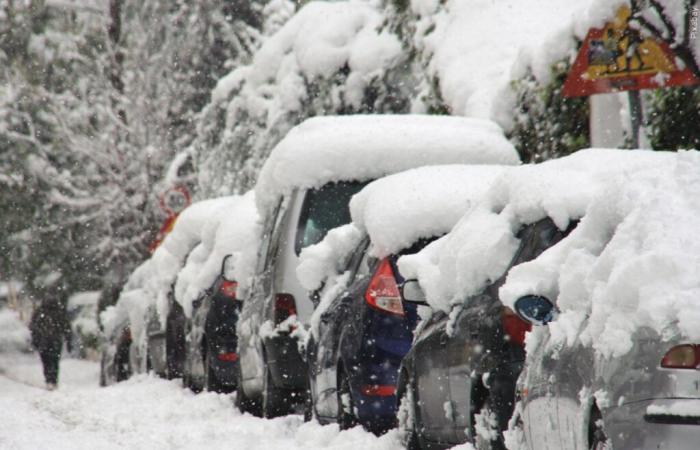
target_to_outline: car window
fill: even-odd
[[[577,225],[579,221],[573,221],[566,230],[560,230],[554,223],[551,218],[546,218],[528,226],[523,230],[522,243],[518,253],[514,259],[513,266],[535,259],[542,253],[549,248],[555,245],[570,233]]]
[[[327,184],[318,189],[311,189],[306,192],[297,229],[295,244],[295,250],[298,255],[303,248],[320,242],[329,230],[351,222],[349,204],[350,198],[368,183],[366,182],[338,182]]]

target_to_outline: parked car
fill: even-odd
[[[549,293],[559,291],[556,283],[550,280],[556,273],[555,268],[547,266],[532,276],[535,261],[562,260],[555,251],[570,233],[583,236],[577,246],[567,246],[583,261],[588,261],[579,254],[589,243],[590,234],[579,234],[579,220],[600,227],[601,237],[612,234],[604,219],[592,219],[588,214],[595,200],[610,197],[612,186],[630,184],[644,167],[656,167],[669,156],[656,153],[591,149],[580,151],[573,155],[539,164],[510,168],[474,206],[449,234],[415,256],[402,257],[398,263],[403,275],[418,279],[434,312],[418,326],[413,348],[404,360],[400,380],[400,390],[403,400],[400,410],[402,434],[408,447],[446,447],[470,440],[479,449],[504,448],[505,431],[514,410],[516,381],[525,363],[525,334],[531,324],[513,312],[512,292],[524,295],[539,290]],[[603,214],[615,217],[627,207],[614,204],[599,208]],[[583,283],[582,276],[571,274],[566,279],[576,287]],[[404,286],[404,299],[420,299],[414,293],[406,296],[406,288],[416,284],[411,282]],[[593,245],[588,251],[595,255],[601,249]],[[559,338],[575,333],[559,330]],[[517,282],[519,273],[530,276]],[[569,428],[562,428],[562,433],[569,433]]]
[[[437,311],[417,330],[413,347],[403,360],[399,380],[398,397],[404,402],[411,420],[404,421],[407,448],[446,448],[465,442],[477,442],[480,437],[477,431],[479,415],[483,420],[496,421],[491,425],[500,431],[505,430],[512,414],[515,398],[515,385],[525,360],[524,339],[530,325],[501,303],[498,292],[507,275],[507,271],[477,296],[469,298],[451,314]],[[561,231],[550,218],[546,218],[523,228],[517,235],[520,245],[508,269],[535,258],[542,252],[558,242],[572,230],[573,226]],[[501,433],[497,433],[491,441],[480,442],[478,448],[504,449]],[[412,286],[413,295],[406,296],[407,301],[423,301],[414,294],[421,291]]]
[[[697,314],[700,285],[697,264],[700,247],[695,235],[700,222],[699,209],[691,207],[698,195],[697,175],[700,165],[697,152],[677,153],[659,153],[653,165],[630,176],[609,180],[604,195],[594,198],[576,231],[545,255],[515,271],[504,287],[505,300],[522,317],[536,325],[528,342],[526,369],[519,380],[522,408],[519,425],[513,428],[523,434],[526,442],[520,447],[532,450],[587,449],[643,450],[658,449],[690,450],[698,448],[700,437],[700,324]]]
[[[234,279],[227,279],[226,263],[233,261],[230,254],[223,259],[221,274],[212,286],[193,305],[194,309],[191,319],[187,321],[188,334],[186,339],[185,376],[187,384],[197,390],[205,389],[209,391],[224,393],[232,392],[236,387],[238,372],[238,360],[236,327],[241,307],[236,295],[238,284]]]
[[[308,389],[307,368],[300,354],[297,329],[308,327],[314,304],[296,278],[299,254],[305,248],[322,240],[328,230],[349,222],[348,201],[370,180],[409,168],[438,163],[518,164],[517,154],[498,126],[492,122],[453,117],[407,116],[345,116],[313,118],[294,128],[275,148],[262,169],[256,188],[256,199],[263,223],[262,239],[250,296],[244,300],[238,329],[240,365],[238,398],[241,409],[272,417],[287,413],[297,404],[303,403]]]
[[[396,426],[396,390],[400,362],[410,348],[418,318],[416,304],[403,302],[400,290],[404,280],[396,264],[398,257],[419,251],[435,238],[449,231],[464,213],[474,199],[480,197],[505,167],[453,165],[424,167],[388,176],[371,183],[353,198],[351,205],[353,223],[349,226],[358,230],[347,233],[343,240],[343,229],[330,231],[328,240],[302,253],[299,278],[306,287],[305,274],[308,266],[322,267],[337,266],[343,274],[334,284],[328,276],[318,294],[322,301],[312,317],[312,326],[307,345],[312,412],[322,424],[337,421],[342,429],[359,424],[378,434]],[[359,244],[346,255],[337,255],[346,263],[323,260],[327,255],[334,255],[331,246],[350,246],[359,239],[355,234],[362,236]]]

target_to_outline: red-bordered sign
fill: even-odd
[[[187,189],[183,186],[177,186],[163,193],[160,198],[160,203],[162,210],[167,213],[167,218],[161,227],[156,237],[149,247],[149,251],[153,253],[163,241],[168,234],[172,231],[179,213],[189,206],[191,202],[191,198]]]
[[[602,29],[594,28],[589,31],[563,87],[563,95],[567,97],[586,96],[594,94],[646,89],[654,89],[662,87],[698,84],[699,80],[693,74],[674,53],[667,43],[650,37],[645,37],[638,31],[629,26],[631,11],[629,7],[623,6],[613,21],[608,23]]]

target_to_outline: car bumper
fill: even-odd
[[[699,449],[700,435],[700,399],[655,399],[625,404],[614,409],[606,415],[605,420],[606,433],[613,443],[613,448],[620,450],[693,450]]]

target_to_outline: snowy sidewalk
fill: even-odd
[[[143,375],[111,387],[103,388],[98,387],[98,363],[72,359],[62,359],[59,389],[51,392],[45,390],[38,356],[34,354],[0,354],[0,449],[198,449],[313,449],[318,448],[353,449],[401,449],[395,430],[380,438],[358,428],[340,433],[336,425],[322,426],[315,423],[304,423],[300,415],[268,420],[240,414],[233,406],[231,396],[206,393],[195,395],[181,387],[179,380],[169,381]]]

